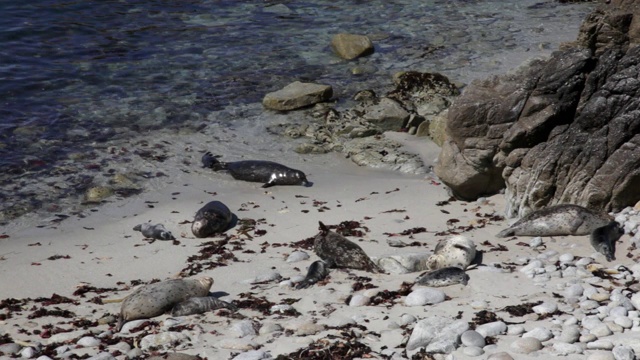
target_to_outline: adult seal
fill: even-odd
[[[464,270],[457,267],[446,267],[420,275],[414,283],[431,287],[443,287],[457,284],[468,285],[469,277]]]
[[[457,235],[443,240],[440,240],[436,246],[432,255],[426,260],[426,268],[432,270],[436,270],[449,267],[457,267],[464,270],[475,260],[477,252],[475,243],[471,240],[461,235]]]
[[[593,248],[598,252],[604,255],[608,261],[615,260],[615,247],[617,240],[625,233],[623,228],[617,221],[613,221],[606,225],[598,228],[597,228],[591,233],[590,242]]]
[[[171,310],[176,305],[194,297],[203,297],[207,295],[214,281],[211,277],[204,277],[197,279],[172,279],[145,285],[138,288],[126,297],[122,303],[116,331],[120,331],[125,322],[138,319],[149,318],[159,316]]]
[[[218,160],[218,156],[215,156],[209,152],[203,155],[201,160],[204,167],[213,169],[215,171],[228,171],[234,179],[252,182],[259,182],[264,183],[261,187],[266,188],[277,185],[298,185],[311,186],[310,182],[308,181],[304,172],[286,166],[272,161],[256,160],[248,160],[232,162],[222,162]]]
[[[382,273],[385,272],[373,262],[360,246],[352,242],[341,235],[332,231],[324,224],[319,222],[320,233],[314,238],[314,252],[331,268],[347,268],[361,270],[376,273]]]
[[[193,235],[200,239],[224,232],[229,228],[233,218],[233,214],[226,205],[219,201],[211,201],[198,210],[195,215],[191,228]]]
[[[603,212],[597,212],[578,205],[570,204],[561,204],[552,206],[538,210],[528,214],[520,219],[508,228],[495,235],[498,237],[523,236],[554,236],[577,235],[588,235],[597,228],[602,227],[610,223],[613,219],[607,214]]]

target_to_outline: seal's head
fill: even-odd
[[[191,227],[193,235],[197,237],[198,238],[202,238],[206,237],[211,233],[207,230],[210,226],[209,224],[210,222],[211,221],[205,218],[200,218],[202,219],[197,219],[192,222],[192,226]]]
[[[198,280],[203,287],[204,288],[208,290],[209,290],[214,282],[214,280],[210,277],[206,276],[198,279]]]
[[[311,186],[311,182],[308,181],[306,177],[305,173],[299,170],[294,170],[294,177],[298,179],[301,185],[307,187]]]

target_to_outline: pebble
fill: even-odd
[[[21,356],[25,358],[33,358],[37,353],[37,351],[32,347],[27,347],[23,349],[22,350],[20,353]]]
[[[138,358],[139,357],[143,355],[143,351],[139,348],[134,348],[132,349],[126,353],[127,358],[132,359]]]
[[[0,352],[1,354],[10,355],[18,353],[22,348],[21,346],[15,343],[8,343],[0,345]]]
[[[260,345],[254,341],[249,338],[227,338],[229,339],[224,339],[219,342],[217,346],[224,349],[239,350],[246,351],[255,349],[259,347]]]
[[[354,307],[367,306],[370,302],[370,298],[366,296],[359,294],[355,294],[357,295],[352,296],[349,302],[349,306]]]
[[[535,237],[529,242],[529,246],[532,248],[536,248],[542,245],[543,244],[543,240],[542,237]]]
[[[605,351],[599,351],[589,355],[586,360],[616,360],[614,356],[611,352]]]
[[[553,344],[553,348],[555,352],[559,355],[564,356],[571,354],[582,354],[583,352],[583,348],[578,344],[571,344],[559,342],[557,342]]]
[[[567,253],[559,256],[559,261],[563,263],[568,263],[573,261],[574,260],[574,256],[571,254]]]
[[[524,326],[520,325],[509,325],[508,327],[507,334],[510,335],[520,335],[524,333],[525,333],[526,330],[525,330]]]
[[[182,333],[176,332],[163,332],[161,333],[148,335],[142,338],[140,342],[140,348],[144,351],[148,350],[151,348],[174,346],[180,344],[189,340],[188,336]]]
[[[478,326],[476,329],[477,332],[484,337],[492,337],[506,332],[508,326],[504,322],[500,321],[495,321],[497,322],[486,323]]]
[[[408,325],[416,322],[417,320],[418,319],[414,316],[410,314],[406,314],[406,313],[401,315],[401,320],[400,324],[404,326],[404,325]]]
[[[307,319],[301,318],[296,318],[284,324],[284,329],[293,331],[295,335],[300,336],[312,335],[324,330],[325,327],[323,325],[317,324]]]
[[[553,336],[552,332],[548,329],[543,327],[537,327],[522,335],[522,338],[534,338],[542,342],[542,341],[546,341],[552,338]]]
[[[511,355],[506,352],[499,352],[489,355],[487,358],[487,360],[514,360],[514,359]]]
[[[100,353],[95,355],[88,358],[86,359],[89,360],[115,360],[115,357],[109,353],[107,352],[102,352]]]
[[[520,272],[527,273],[529,273],[533,271],[538,268],[542,268],[543,266],[543,262],[540,260],[532,260],[529,264],[525,266],[520,269]]]
[[[468,356],[473,357],[475,357],[480,356],[484,354],[484,350],[482,348],[474,346],[469,346],[464,348],[463,349],[463,353]]]
[[[614,356],[615,360],[633,360],[636,358],[632,348],[628,346],[622,345],[618,345],[613,348],[612,353]]]
[[[273,315],[273,313],[283,313],[289,311],[295,310],[295,309],[292,305],[286,304],[275,304],[277,305],[273,305],[270,309],[270,311]]]
[[[619,316],[614,319],[614,323],[625,329],[629,329],[633,326],[633,322],[630,318],[622,316]]]
[[[602,324],[597,326],[590,330],[591,334],[592,334],[599,338],[608,336],[612,334],[612,332],[607,324]]]
[[[45,355],[42,355],[40,356],[35,360],[51,360],[53,359]]]
[[[429,304],[435,304],[440,303],[444,301],[446,297],[445,293],[440,290],[431,288],[419,288],[414,290],[408,295],[406,297],[404,301],[406,306],[423,306]]]
[[[594,334],[588,333],[590,334],[581,335],[578,342],[585,343],[591,342],[597,340],[597,338]]]
[[[80,346],[87,347],[92,347],[97,346],[101,344],[100,340],[93,337],[87,336],[79,339],[76,344]]]
[[[233,356],[233,360],[261,360],[272,359],[272,356],[267,352],[263,350],[251,350],[244,352],[234,357]]]
[[[636,293],[632,295],[630,301],[633,306],[636,310],[640,310],[640,293]]]
[[[253,322],[250,320],[242,320],[231,325],[230,330],[236,337],[242,338],[249,335],[256,335],[257,333],[254,326]]]
[[[131,329],[133,329],[138,327],[143,323],[148,321],[148,319],[143,319],[139,320],[135,320],[131,321],[125,323],[120,331],[120,333],[126,334],[130,333]],[[61,340],[57,340],[58,343]],[[55,334],[58,335],[62,335],[60,334]],[[51,337],[49,340],[51,341]]]
[[[544,302],[541,304],[533,307],[532,309],[535,313],[543,315],[546,314],[550,314],[555,312],[558,310],[558,306],[556,303],[550,302]]]
[[[276,332],[279,332],[283,330],[282,326],[276,323],[265,323],[260,327],[259,332],[260,335],[264,335]]]
[[[609,315],[615,318],[616,317],[625,317],[629,316],[629,311],[624,307],[620,306],[617,306],[610,309]]]
[[[483,336],[474,330],[467,330],[461,335],[460,340],[462,344],[469,347],[473,346],[481,348],[485,346],[486,342]]]
[[[612,342],[608,340],[599,339],[599,340],[594,341],[587,344],[587,349],[596,350],[612,350],[614,346]]]
[[[70,346],[66,345],[63,345],[56,348],[55,349],[56,355],[59,357],[61,357],[61,355],[71,350]]]
[[[558,339],[559,341],[571,344],[574,343],[579,340],[580,336],[580,330],[579,326],[575,325],[568,325],[570,326],[565,326],[560,335]]]
[[[520,354],[528,354],[532,352],[540,350],[543,346],[540,340],[532,337],[522,337],[524,338],[519,338],[510,344],[510,349],[514,352]]]
[[[286,262],[290,263],[302,261],[306,260],[310,258],[309,254],[303,251],[294,251],[287,257]]]

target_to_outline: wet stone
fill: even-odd
[[[367,36],[354,34],[341,33],[333,36],[331,41],[331,45],[336,54],[343,59],[350,60],[371,54],[375,51],[372,42]]]
[[[262,102],[264,107],[272,110],[287,111],[301,108],[325,101],[329,100],[333,94],[332,86],[312,83],[304,83],[297,81],[286,86],[280,90],[266,94]]]

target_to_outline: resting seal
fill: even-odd
[[[383,273],[384,271],[377,266],[366,254],[360,246],[352,242],[336,232],[331,231],[321,222],[319,222],[320,232],[314,239],[314,252],[331,268],[347,268],[361,270],[376,273]]]
[[[465,272],[465,271],[457,267],[446,267],[420,275],[415,282],[416,284],[434,287],[440,287],[458,284],[467,285],[470,277]]]
[[[232,311],[236,311],[237,307],[232,304],[216,298],[212,296],[205,296],[203,297],[193,297],[177,304],[171,309],[171,316],[177,317],[178,316],[185,316],[195,314],[200,314],[205,312],[222,308],[226,308]]]
[[[440,240],[436,246],[433,254],[427,259],[426,264],[427,269],[434,270],[450,267],[457,267],[465,270],[476,258],[476,247],[474,242],[464,236],[458,235],[447,239]]]
[[[194,236],[198,238],[202,238],[214,235],[214,234],[221,233],[228,229],[234,216],[226,205],[219,201],[211,201],[198,210],[192,223],[191,229]]]
[[[305,278],[297,284],[295,288],[298,289],[308,288],[319,281],[323,280],[329,273],[330,264],[322,260],[317,260],[310,265],[307,274]]]
[[[576,235],[587,235],[597,228],[604,226],[610,223],[613,219],[607,214],[594,211],[581,206],[570,204],[563,204],[548,207],[530,213],[523,217],[508,228],[502,231],[495,236],[499,237],[520,236],[553,236]]]
[[[266,188],[277,185],[300,185],[309,186],[311,185],[302,171],[290,168],[284,165],[275,162],[259,160],[250,160],[231,162],[221,162],[211,153],[207,152],[202,157],[203,166],[218,171],[226,170],[231,174],[234,179],[253,182],[260,182],[264,183],[262,187]]]
[[[161,224],[152,225],[148,223],[145,223],[134,226],[133,230],[141,232],[146,238],[150,238],[160,240],[177,240],[170,231],[169,231]]]
[[[617,240],[624,234],[624,230],[618,222],[613,221],[606,225],[598,228],[597,228],[591,233],[590,242],[594,249],[605,256],[608,262],[609,261],[615,260],[615,245]]]
[[[125,322],[138,319],[155,317],[163,314],[170,310],[176,305],[193,297],[202,297],[207,295],[213,283],[212,277],[203,277],[198,279],[172,279],[145,285],[138,288],[126,297],[122,303],[116,331],[120,331]]]

